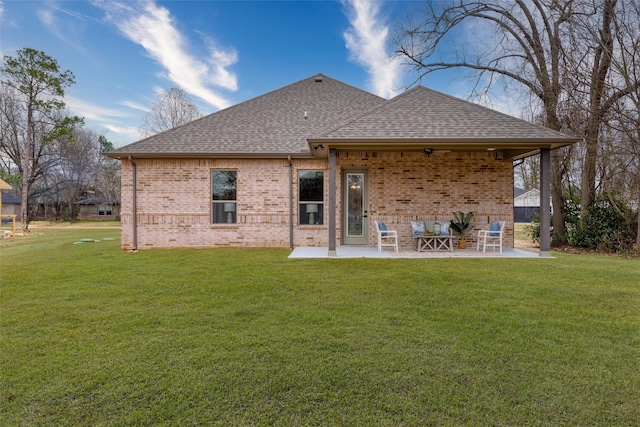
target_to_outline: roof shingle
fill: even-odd
[[[325,133],[322,137],[331,140],[355,140],[363,138],[375,140],[385,139],[398,140],[402,139],[471,141],[476,140],[510,140],[514,141],[526,139],[571,140],[575,139],[563,134],[467,101],[462,100],[424,87],[418,86]]]
[[[283,155],[301,153],[309,154],[307,139],[320,134],[345,118],[353,116],[385,102],[383,98],[319,74],[196,120],[182,126],[160,133],[110,152],[111,157],[122,157],[128,155],[184,155],[247,154]]]
[[[504,149],[520,149],[514,155],[529,155],[542,146],[553,148],[575,142],[577,139],[538,125],[420,86],[412,89],[388,101],[375,95],[319,74],[162,133],[150,137],[107,153],[111,157],[183,157],[238,156],[280,157],[289,155],[305,157],[312,156],[308,143],[333,142],[345,142],[359,144],[368,142],[386,145],[386,149],[424,142],[452,146],[458,143],[460,149],[483,149],[483,144],[497,142]]]

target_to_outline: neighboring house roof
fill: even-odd
[[[377,96],[319,74],[205,117],[107,153],[113,158],[134,157],[280,157],[289,155],[298,157],[327,156],[330,147],[345,150],[373,150],[420,151],[424,148],[464,151],[475,150],[501,150],[505,159],[524,157],[534,154],[541,148],[556,148],[576,142],[578,139],[421,86],[412,89],[388,101]],[[321,144],[325,150],[315,150]]]
[[[2,192],[1,197],[1,203],[4,204],[21,204],[21,199],[17,196],[13,194],[4,192]]]
[[[110,157],[122,158],[131,155],[137,158],[146,155],[155,157],[184,156],[192,157],[217,155],[263,157],[301,154],[305,157],[311,157],[306,139],[318,135],[348,117],[352,117],[376,105],[386,102],[383,98],[319,74],[196,120],[182,126],[163,132],[108,153]]]
[[[518,187],[514,187],[514,197],[517,197],[527,192],[527,190]]]
[[[540,207],[540,189],[532,189],[514,198],[514,207]]]
[[[120,204],[120,200],[113,200],[106,198],[102,197],[104,198],[88,198],[80,200],[74,203],[77,205],[91,205],[112,204]]]

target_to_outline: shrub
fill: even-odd
[[[534,213],[532,220],[532,222],[524,227],[526,235],[530,237],[534,245],[539,245],[540,241],[540,217],[539,213]]]
[[[586,213],[576,225],[569,230],[569,241],[571,245],[611,252],[627,252],[632,250],[635,244],[637,232],[637,214],[630,209],[628,205],[617,197],[611,199],[605,198],[599,198],[588,208]]]

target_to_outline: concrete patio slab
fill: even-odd
[[[452,252],[445,251],[429,252],[418,252],[412,249],[402,249],[397,253],[392,250],[384,250],[380,253],[376,247],[340,247],[336,248],[336,257],[328,257],[328,247],[296,247],[289,256],[289,258],[398,258],[505,258],[540,258],[539,252],[528,251],[520,249],[510,248],[503,248],[503,253],[488,251],[484,253],[473,248],[469,248],[462,250],[457,249]]]

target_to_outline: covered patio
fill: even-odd
[[[534,155],[540,155],[540,191],[542,203],[540,209],[540,248],[532,257],[550,257],[550,230],[551,150],[575,143],[579,139],[422,87],[416,87],[351,121],[323,135],[308,139],[309,151],[317,158],[328,158],[328,245],[326,249],[328,256],[345,257],[354,252],[346,248],[352,245],[362,245],[362,256],[381,257],[368,251],[375,239],[370,222],[381,221],[397,230],[399,246],[408,247],[411,220],[448,220],[452,212],[473,212],[475,216],[473,224],[475,232],[496,221],[506,223],[505,247],[508,251],[502,254],[483,254],[471,250],[426,254],[410,251],[394,254],[388,253],[388,257],[528,257],[513,248],[513,162]],[[351,217],[362,221],[355,224],[362,235],[362,241],[351,237]],[[352,185],[359,191],[354,210],[350,207]],[[358,178],[357,185],[353,185],[351,177]]]

